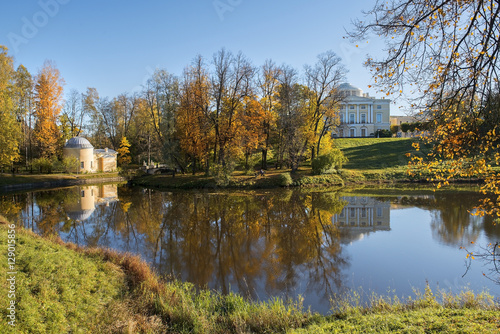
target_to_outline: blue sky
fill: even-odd
[[[25,0],[2,2],[0,16],[0,44],[6,45],[14,57],[16,65],[24,64],[32,74],[36,73],[46,59],[54,61],[66,83],[65,90],[76,89],[82,93],[89,87],[95,87],[101,96],[113,97],[125,92],[137,91],[157,66],[180,76],[184,68],[198,53],[210,60],[214,53],[223,47],[235,53],[241,51],[258,67],[270,58],[278,64],[286,63],[295,67],[301,72],[305,64],[314,64],[317,55],[331,49],[340,56],[349,70],[348,81],[374,96],[386,96],[367,87],[372,83],[370,72],[362,65],[367,54],[380,55],[384,46],[379,42],[371,40],[356,47],[344,39],[346,29],[351,29],[351,18],[362,18],[362,10],[371,9],[374,1],[290,0],[168,0],[164,1],[94,0]],[[392,108],[391,114],[403,114],[398,109],[399,103]]]

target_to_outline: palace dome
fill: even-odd
[[[93,145],[86,139],[82,137],[76,136],[78,137],[74,137],[68,140],[65,145],[64,148],[70,148],[89,149],[93,149]]]
[[[363,96],[363,91],[359,88],[352,85],[348,83],[343,83],[339,85],[339,90],[342,91],[347,92],[346,96]]]

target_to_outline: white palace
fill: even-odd
[[[342,83],[339,88],[341,92],[345,97],[340,108],[340,125],[333,132],[333,137],[366,137],[375,136],[377,130],[390,130],[390,104],[391,100],[387,99],[378,99],[371,97],[360,89],[347,83]]]

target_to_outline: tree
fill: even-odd
[[[348,34],[353,40],[362,40],[370,33],[374,33],[386,39],[387,56],[378,60],[369,57],[366,64],[372,68],[376,85],[391,93],[411,95],[412,108],[423,110],[431,129],[429,140],[434,147],[428,160],[416,156],[413,161],[427,169],[439,182],[438,186],[446,184],[451,177],[477,176],[486,179],[481,191],[495,196],[480,204],[478,214],[490,213],[500,218],[500,175],[489,166],[500,162],[499,114],[494,101],[498,99],[500,39],[500,6],[497,1],[459,1],[443,0],[421,1],[398,0],[388,3],[379,0],[371,11],[365,12],[369,19],[355,22],[355,30]]]
[[[64,82],[60,75],[59,71],[52,62],[46,61],[44,65],[35,78],[35,110],[34,115],[36,121],[34,131],[34,137],[37,147],[39,156],[44,157],[51,158],[55,156],[60,143],[61,134],[57,125],[57,120],[62,108],[61,104],[62,100],[63,86]]]
[[[16,71],[15,79],[16,91],[15,97],[16,113],[19,122],[21,120],[22,136],[22,143],[21,148],[25,158],[26,166],[32,159],[32,127],[33,105],[33,78],[27,69],[23,65],[19,65]]]
[[[177,155],[177,142],[174,137],[175,127],[175,115],[176,111],[179,106],[179,81],[177,77],[162,69],[157,69],[149,80],[148,79],[143,93],[146,103],[148,113],[151,120],[151,127],[155,135],[153,144],[159,158],[165,159],[170,163],[176,163],[182,170],[182,166],[179,163]]]
[[[15,74],[13,66],[13,58],[7,54],[8,49],[0,44],[0,130],[0,167],[3,168],[9,166],[19,158],[19,144],[21,133],[21,128],[18,123],[16,117],[15,109],[13,101],[13,97],[15,90]]]
[[[234,56],[231,52],[222,49],[213,56],[212,65],[215,67],[211,77],[211,97],[213,101],[213,107],[206,116],[207,116],[214,128],[215,134],[214,157],[214,162],[218,163],[224,166],[232,157],[229,151],[235,147],[235,140],[238,129],[238,110],[240,110],[245,98],[252,95],[252,80],[254,73],[254,69],[247,58],[241,52]]]
[[[277,124],[278,130],[278,150],[277,163],[280,167],[285,161],[294,173],[304,158],[304,154],[308,145],[314,138],[312,130],[310,114],[311,108],[310,94],[309,93],[307,87],[298,84],[298,75],[296,70],[290,66],[282,65],[279,77],[278,100],[277,112],[278,116]]]
[[[320,147],[322,138],[335,126],[339,124],[337,119],[339,102],[343,99],[338,90],[339,85],[345,78],[347,71],[341,63],[341,59],[332,51],[328,51],[317,56],[318,60],[314,67],[305,65],[305,74],[308,87],[312,95],[312,99],[314,104],[312,112],[312,129],[315,137],[315,141],[311,148],[311,159],[314,159],[316,155],[320,153]]]
[[[214,144],[214,137],[213,128],[208,117],[210,105],[210,98],[209,94],[210,84],[207,71],[200,55],[194,60],[192,65],[184,70],[184,76],[181,91],[180,106],[176,114],[176,135],[179,140],[181,150],[188,156],[191,161],[191,165],[193,174],[197,172],[197,165],[205,164],[206,173],[208,173],[210,161],[210,151]]]
[[[267,165],[268,153],[271,148],[271,131],[276,125],[277,113],[276,115],[277,98],[279,82],[278,77],[281,70],[271,60],[267,60],[262,67],[258,80],[258,87],[260,90],[260,95],[261,97],[260,102],[263,111],[262,124],[262,130],[264,133],[264,137],[262,143],[262,160],[261,165],[262,169],[267,169]]]
[[[126,165],[130,163],[131,163],[130,150],[129,151],[130,146],[131,146],[126,137],[122,137],[118,151],[118,163],[122,165]]]
[[[83,106],[82,99],[82,95],[77,90],[73,89],[69,93],[64,105],[62,112],[61,119],[62,126],[66,131],[63,130],[63,135],[65,139],[69,139],[76,136],[79,136],[83,128],[83,122],[86,115],[86,110]]]
[[[103,118],[99,110],[101,102],[97,89],[92,87],[88,87],[86,91],[82,96],[82,108],[85,113],[90,116],[90,120],[87,131],[91,138],[93,143],[98,145],[99,147],[103,147],[109,145],[108,140],[106,137],[106,129]]]
[[[245,170],[250,171],[254,166],[249,165],[249,159],[253,152],[260,146],[258,144],[266,141],[261,139],[269,137],[265,131],[270,130],[262,125],[267,125],[265,118],[266,114],[256,97],[247,97],[244,101],[243,109],[240,113],[240,123],[238,135],[240,139],[239,145],[243,154],[245,163]]]

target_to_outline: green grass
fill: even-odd
[[[418,292],[416,298],[402,301],[397,298],[384,297],[372,295],[369,307],[353,306],[351,301],[341,301],[332,315],[324,318],[320,323],[316,323],[306,328],[292,330],[288,333],[429,333],[498,333],[500,329],[500,317],[499,306],[494,302],[493,297],[485,293],[477,294],[467,291],[454,295],[440,292],[436,297],[428,286],[423,294]],[[353,293],[355,304],[357,295]]]
[[[406,167],[409,159],[404,155],[407,153],[414,153],[415,151],[412,145],[414,139],[398,138],[343,138],[334,140],[335,145],[342,150],[344,154],[349,160],[344,166],[345,169],[364,170],[372,170],[393,168],[400,167]]]
[[[199,291],[192,284],[175,281],[165,282],[152,272],[147,265],[137,257],[102,249],[82,248],[63,242],[56,238],[43,238],[18,227],[16,231],[16,310],[17,324],[14,332],[7,323],[7,283],[4,278],[0,286],[0,318],[0,333],[35,333],[286,333],[381,333],[386,332],[409,333],[456,332],[465,333],[497,333],[500,329],[500,308],[489,295],[466,292],[455,296],[444,294],[435,297],[429,289],[412,299],[401,301],[396,298],[372,296],[370,307],[356,306],[359,302],[355,295],[336,298],[331,315],[323,316],[304,310],[301,299],[286,301],[276,298],[266,302],[251,302],[236,294],[223,295],[217,292],[205,290]],[[7,225],[0,223],[0,247],[5,250],[7,241]],[[0,269],[7,273],[7,254],[3,250],[0,257]],[[0,215],[0,222],[5,221]]]
[[[112,263],[89,257],[84,254],[75,252],[59,244],[48,241],[29,233],[22,229],[16,228],[16,292],[16,317],[18,322],[15,333],[65,333],[71,331],[75,333],[81,333],[92,332],[101,322],[106,311],[122,293],[125,277],[120,269]],[[3,278],[1,287],[0,318],[0,333],[6,333],[11,332],[7,323],[7,281]],[[5,224],[0,226],[1,237],[0,242],[2,253],[0,267],[4,277],[8,273],[6,251],[7,231]]]
[[[348,183],[356,183],[396,181],[408,181],[407,168],[409,158],[405,155],[408,153],[417,153],[411,144],[418,139],[404,138],[341,138],[334,141],[335,145],[340,148],[349,160],[343,167],[342,177]]]

